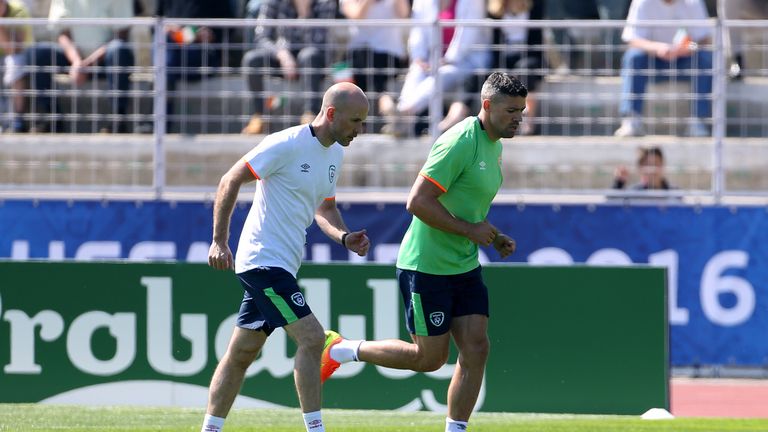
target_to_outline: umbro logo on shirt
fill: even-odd
[[[481,170],[485,170],[486,168],[486,163],[485,161],[481,161],[480,163],[479,161],[479,169]]]
[[[305,163],[300,166],[301,168],[301,172],[309,173],[310,165],[306,163]]]

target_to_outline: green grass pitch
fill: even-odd
[[[23,404],[0,404],[0,431],[28,432],[35,431],[141,432],[145,431],[196,432],[200,430],[204,409],[174,408],[107,407],[90,407]],[[768,419],[724,419],[680,418],[672,420],[642,420],[638,417],[622,416],[550,415],[503,413],[477,413],[471,418],[470,432],[506,432],[525,431],[548,432],[644,432],[668,431],[673,432],[768,432]],[[353,432],[442,431],[444,427],[444,416],[429,412],[406,413],[387,411],[369,411],[328,409],[323,411],[324,422],[329,432]],[[225,425],[225,432],[301,432],[305,430],[298,409],[238,409],[232,411]]]

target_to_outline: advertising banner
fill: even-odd
[[[242,297],[242,289],[232,272],[216,271],[203,264],[5,262],[0,262],[0,366],[0,389],[0,402],[36,402],[97,405],[173,405],[205,407],[207,387],[218,360],[224,355]],[[555,267],[489,266],[482,270],[491,300],[489,335],[491,352],[477,408],[484,411],[620,414],[639,415],[651,408],[669,408],[665,269],[646,267],[603,268],[582,266]],[[298,276],[307,303],[322,325],[353,339],[409,339],[394,269],[391,265],[304,265]],[[345,363],[323,387],[324,406],[353,409],[446,410],[446,391],[456,363],[455,349],[446,365],[434,372],[424,373],[390,369],[363,363]],[[262,353],[249,368],[238,406],[298,406],[293,381],[295,346],[281,329],[271,335]]]
[[[648,264],[667,268],[669,277],[669,320],[671,335],[671,362],[673,366],[710,365],[765,367],[768,362],[768,269],[768,212],[763,207],[576,205],[494,205],[488,220],[517,240],[518,251],[505,262],[563,266],[579,263],[590,265]],[[9,200],[0,203],[0,258],[92,261],[102,260],[206,262],[211,236],[212,202],[53,201]],[[403,204],[340,204],[340,208],[350,229],[366,228],[372,242],[371,252],[365,259],[348,252],[326,237],[313,225],[308,231],[304,258],[311,263],[342,262],[370,262],[390,264],[395,261],[400,241],[411,219]],[[234,251],[248,208],[248,203],[239,203],[234,213],[231,228],[231,245]],[[485,263],[500,261],[494,250],[482,249],[481,260]]]

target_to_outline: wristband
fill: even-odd
[[[346,232],[344,233],[343,233],[341,237],[341,241],[340,241],[342,246],[347,247],[345,243],[347,235],[350,233]]]

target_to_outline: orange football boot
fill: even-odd
[[[323,350],[321,358],[321,382],[325,382],[340,366],[341,364],[330,356],[330,348],[344,339],[337,333],[330,330],[326,330],[325,333],[326,336]]]

